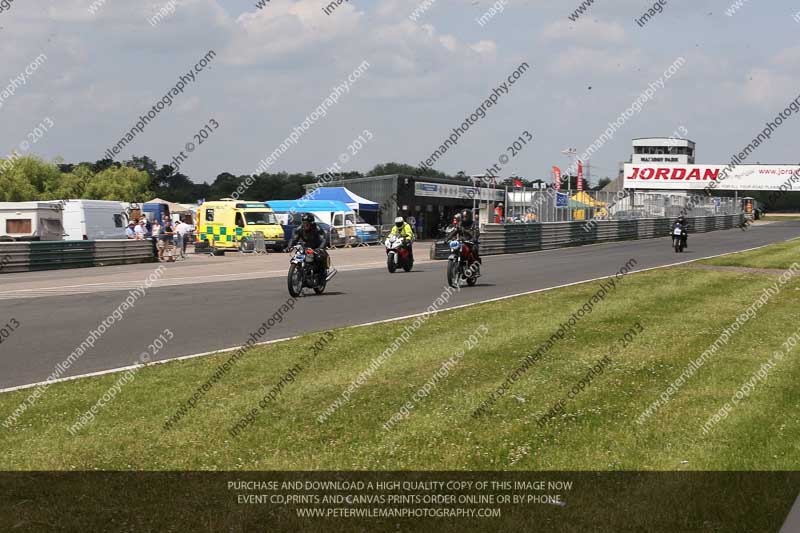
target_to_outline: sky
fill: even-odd
[[[441,172],[477,174],[508,156],[499,175],[549,179],[551,166],[570,164],[563,150],[574,146],[581,153],[680,57],[686,60],[590,159],[593,179],[616,176],[620,163],[631,155],[631,138],[670,135],[681,127],[697,145],[697,163],[727,163],[800,93],[800,23],[792,16],[800,10],[800,0],[743,0],[733,16],[726,14],[736,0],[665,1],[662,11],[641,27],[636,22],[654,3],[635,0],[595,0],[575,21],[569,20],[580,1],[506,0],[350,0],[326,14],[322,0],[271,0],[260,10],[254,0],[163,0],[136,2],[111,0],[0,0],[0,148],[4,156],[27,141],[27,150],[47,160],[90,161],[100,159],[211,49],[216,57],[116,157],[119,161],[144,154],[165,165],[183,150],[187,156],[180,169],[196,182],[211,181],[220,173],[251,174],[364,60],[370,66],[316,119],[270,165],[268,171],[323,173],[336,162],[342,170],[366,171],[380,163],[392,161],[416,165],[430,156],[521,63],[530,67],[433,166]],[[750,162],[793,164],[800,160],[792,142],[800,132],[800,117],[791,118],[757,149]],[[3,90],[40,55],[40,65],[11,94]],[[161,9],[174,11],[153,25],[148,21]],[[495,14],[480,25],[478,19],[495,7]],[[414,22],[409,15],[427,6]]]

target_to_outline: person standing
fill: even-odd
[[[494,211],[494,223],[497,224],[502,224],[503,222],[503,205],[502,203],[498,203],[495,208]]]
[[[163,243],[161,249],[161,259],[163,259],[166,254],[169,261],[174,261],[174,245],[175,231],[169,218],[165,217],[161,230],[161,242]]]
[[[135,226],[135,222],[131,221],[125,231],[126,235],[128,239],[135,239],[136,237]]]
[[[157,218],[153,219],[151,235],[156,247],[158,254],[159,260],[163,260],[163,242],[160,237],[161,235],[162,228]]]
[[[180,252],[181,258],[186,258],[186,249],[189,235],[193,228],[191,225],[181,220],[179,220],[175,228],[177,236],[178,247]]]
[[[135,233],[135,240],[145,240],[147,236],[146,222],[143,218],[138,225],[137,224],[134,231]]]

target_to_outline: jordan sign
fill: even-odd
[[[731,168],[725,165],[655,165],[634,163],[624,165],[624,189],[646,189],[695,190],[710,187],[716,190],[737,190],[741,191],[778,190],[783,186],[784,190],[800,189],[796,175],[800,175],[800,167],[791,165],[739,165]]]

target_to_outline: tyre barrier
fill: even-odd
[[[102,241],[43,241],[21,242],[0,242],[0,274],[19,272],[37,271],[154,262],[158,260],[154,244],[151,240],[106,240]]]
[[[480,238],[481,255],[511,254],[615,241],[668,237],[674,220],[669,218],[581,221],[523,224],[488,224],[483,227]],[[734,228],[743,223],[744,214],[700,217],[686,217],[690,233],[701,233]],[[450,250],[444,241],[439,240],[432,245],[430,252],[430,259],[447,259]]]

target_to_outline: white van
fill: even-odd
[[[63,209],[64,240],[98,240],[127,239],[126,230],[128,223],[127,210],[123,202],[99,200],[65,200],[61,202]]]
[[[62,240],[63,232],[61,206],[54,202],[0,202],[0,237],[24,241],[38,240],[47,241]]]

